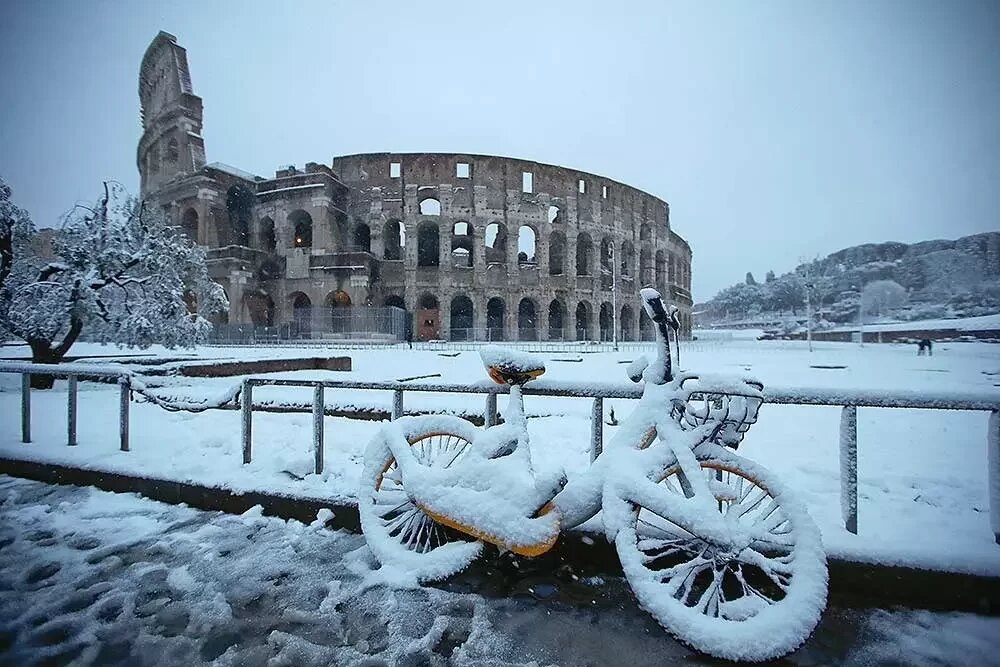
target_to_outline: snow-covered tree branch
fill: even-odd
[[[205,317],[228,307],[222,287],[210,280],[206,269],[204,251],[178,232],[161,213],[128,196],[120,186],[105,184],[104,194],[93,208],[79,207],[70,213],[51,245],[56,258],[45,260],[24,243],[17,247],[15,232],[10,269],[0,292],[0,327],[29,343],[35,363],[58,363],[85,329],[92,339],[146,348],[155,342],[169,347],[193,345],[205,338],[212,325]]]

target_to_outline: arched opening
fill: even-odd
[[[451,304],[449,340],[456,341],[474,340],[473,319],[473,305],[471,299],[463,295],[453,297]]]
[[[534,265],[536,261],[535,255],[536,247],[536,233],[532,227],[525,225],[521,225],[518,231],[518,263],[522,266]]]
[[[548,221],[551,225],[553,223],[557,224],[562,221],[560,215],[561,212],[559,207],[551,204],[548,208]]]
[[[440,259],[439,250],[439,235],[437,225],[429,222],[425,222],[420,225],[418,229],[417,239],[418,243],[417,256],[417,265],[421,267],[435,267],[439,266]]]
[[[498,341],[504,339],[505,302],[500,297],[492,297],[487,304],[487,336],[489,341]]]
[[[640,270],[639,278],[643,286],[652,285],[654,280],[654,267],[652,257],[653,257],[651,249],[645,245],[640,252],[640,260],[639,264]]]
[[[645,341],[650,341],[655,340],[655,335],[652,322],[641,310],[639,313],[639,330],[640,340]]]
[[[609,341],[613,339],[613,332],[614,320],[612,308],[610,303],[605,302],[601,304],[599,315],[599,336],[601,341]]]
[[[436,296],[429,293],[425,293],[418,299],[417,308],[415,315],[417,340],[424,341],[440,339],[439,302]]]
[[[388,307],[397,307],[405,310],[406,308],[404,299],[400,296],[396,295],[389,295],[384,300],[384,305]]]
[[[651,227],[649,223],[643,223],[640,228],[640,241],[649,241],[651,238]]]
[[[274,304],[271,296],[262,291],[256,291],[247,294],[244,299],[244,302],[251,321],[255,326],[264,326],[271,327],[274,323]]]
[[[565,248],[566,244],[565,237],[561,232],[556,231],[550,235],[549,244],[549,275],[561,275],[564,273],[565,253]]]
[[[507,257],[507,233],[505,227],[499,223],[494,222],[489,224],[486,228],[484,239],[485,251],[485,258],[487,263],[506,263]]]
[[[386,222],[383,228],[384,259],[389,260],[399,260],[403,259],[403,249],[405,246],[405,230],[402,222],[396,219],[393,219]]]
[[[359,223],[354,227],[352,239],[352,246],[351,250],[361,252],[369,253],[371,250],[371,232],[369,226],[364,223]]]
[[[578,234],[576,249],[576,272],[578,276],[588,276],[592,275],[592,241],[590,236],[586,233]]]
[[[667,272],[665,255],[662,250],[657,250],[655,256],[655,282],[657,289],[664,290],[666,287],[667,278],[666,273]]]
[[[608,290],[612,288],[613,282],[613,276],[614,246],[610,238],[604,237],[601,242],[599,259],[600,263],[601,283],[602,289]]]
[[[631,277],[634,263],[634,247],[630,241],[622,242],[621,253],[620,275],[623,277]]]
[[[231,244],[250,247],[250,222],[253,216],[253,208],[256,202],[256,196],[247,186],[238,183],[229,188],[227,194],[226,207],[228,212],[231,234]]]
[[[198,213],[192,208],[187,208],[182,216],[181,229],[182,233],[194,243],[198,243],[198,234],[199,220]]]
[[[634,317],[631,306],[625,305],[621,308],[620,327],[620,340],[625,341],[632,341],[635,339],[634,326]]]
[[[312,247],[312,232],[313,222],[310,214],[300,209],[298,209],[289,214],[288,219],[289,225],[293,232],[293,248],[303,248]]]
[[[575,315],[576,335],[576,340],[591,340],[591,309],[587,302],[582,301],[577,304]]]
[[[292,309],[292,320],[300,338],[311,338],[312,310],[312,306],[311,301],[308,296],[301,292],[294,292],[288,296]]]
[[[441,215],[441,205],[439,200],[430,196],[420,201],[419,206],[420,215],[433,216],[437,216]]]
[[[520,302],[518,308],[518,336],[519,340],[527,340],[532,341],[537,340],[536,309],[535,304],[530,298],[523,298]]]
[[[265,217],[260,222],[259,244],[261,249],[269,253],[274,253],[276,249],[276,238],[274,221],[269,217]]]
[[[462,221],[454,223],[452,231],[451,242],[452,265],[456,267],[467,268],[473,267],[473,239],[471,226],[467,222]]]
[[[345,333],[351,331],[351,309],[352,301],[350,295],[346,292],[342,290],[337,290],[327,294],[325,300],[325,304],[330,310],[331,331],[337,333]]]
[[[555,299],[549,303],[548,314],[548,336],[549,340],[563,340],[565,337],[564,327],[565,313],[565,307],[561,301]]]

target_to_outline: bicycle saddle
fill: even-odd
[[[496,346],[488,346],[480,349],[480,355],[491,379],[499,384],[520,385],[542,375],[545,371],[544,361],[530,354]]]

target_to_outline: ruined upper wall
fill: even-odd
[[[669,205],[662,199],[610,178],[570,168],[514,158],[473,154],[441,153],[367,153],[332,158],[332,169],[345,184],[362,194],[372,188],[379,188],[383,199],[402,199],[407,187],[430,188],[451,185],[451,208],[473,209],[476,199],[485,195],[485,208],[497,210],[504,208],[509,196],[536,200],[547,198],[550,203],[563,208],[571,198],[581,219],[613,220],[616,208],[631,220],[647,222],[662,232],[669,230]],[[523,176],[526,172],[531,174],[531,193],[523,192]],[[467,165],[467,175],[459,175],[460,165]],[[394,163],[399,165],[398,177],[392,171]]]

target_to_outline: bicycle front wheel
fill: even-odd
[[[616,546],[625,574],[641,606],[680,641],[701,652],[730,660],[763,661],[780,657],[798,648],[812,633],[827,602],[827,566],[819,532],[806,510],[766,470],[739,456],[721,452],[698,458],[719,512],[752,538],[749,546],[736,553],[728,553],[650,509],[634,503],[629,522],[617,535]],[[688,497],[694,492],[678,466],[667,469],[659,485],[664,492]]]
[[[370,549],[383,566],[398,567],[404,576],[413,576],[419,581],[432,581],[445,578],[467,567],[482,551],[482,543],[474,538],[437,522],[415,505],[406,492],[400,469],[385,438],[393,437],[383,430],[369,445],[365,453],[365,465],[358,496],[359,513],[363,532]],[[461,466],[471,447],[477,431],[467,420],[449,416],[404,417],[401,427],[418,465],[442,468]]]

